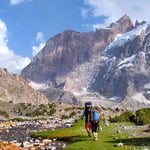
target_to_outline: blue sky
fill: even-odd
[[[144,21],[142,20],[150,21],[150,16],[149,11],[150,1],[148,0],[91,0],[1,0],[0,3],[0,63],[0,67],[7,68],[10,72],[19,74],[20,72],[42,48],[47,40],[54,35],[58,33],[62,33],[65,29],[71,29],[80,32],[88,32],[96,29],[97,28],[103,28],[108,26],[112,22],[116,21],[125,14],[129,15],[133,21],[137,20]]]

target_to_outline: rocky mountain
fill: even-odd
[[[133,108],[145,107],[150,106],[150,42],[150,24],[145,22],[141,22],[136,21],[135,26],[127,15],[124,16],[114,23],[104,29],[98,29],[94,32],[79,33],[71,30],[67,30],[50,38],[43,49],[37,55],[27,67],[22,71],[21,76],[25,79],[29,81],[31,86],[39,90],[43,91],[49,88],[55,88],[71,92],[82,102],[91,100],[96,104],[101,105],[114,106],[118,107]]]
[[[49,88],[44,90],[38,90],[41,92],[47,97],[50,102],[60,102],[68,104],[73,104],[77,105],[78,103],[78,102],[77,98],[73,95],[74,94],[68,91],[64,91],[59,89],[53,88]]]
[[[4,69],[0,68],[0,101],[4,102],[17,103],[30,103],[35,105],[44,104],[48,104],[49,101],[48,100],[45,96],[45,95],[40,92],[39,92],[35,90],[30,86],[29,85],[27,81],[23,79],[18,75],[9,73],[6,69]],[[3,107],[2,105],[0,108]]]

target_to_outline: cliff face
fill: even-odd
[[[43,104],[47,104],[48,103],[48,99],[41,93],[35,90],[29,86],[28,82],[23,79],[19,76],[15,74],[11,74],[5,69],[1,69],[0,67],[0,101],[8,102],[19,103],[31,103],[35,105]]]
[[[96,32],[82,33],[76,32],[71,30],[67,30],[63,33],[50,38],[43,49],[22,72],[21,76],[30,82],[31,86],[34,82],[37,84],[42,84],[41,88],[57,88],[74,93],[75,95],[80,97],[80,98],[84,95],[88,96],[95,95],[94,93],[104,99],[110,100],[113,98],[118,101],[122,101],[119,106],[124,105],[125,101],[137,101],[137,96],[136,98],[137,93],[144,96],[143,107],[150,105],[149,101],[150,97],[149,93],[150,75],[150,70],[149,66],[150,62],[150,54],[149,50],[150,36],[149,32],[150,30],[150,25],[144,22],[140,23],[137,21],[135,27],[132,23],[131,19],[126,15],[125,15],[115,23],[113,23],[108,27],[104,29],[100,29],[95,31]]]
[[[38,83],[45,82],[51,87],[57,87],[55,88],[61,87],[63,88],[65,84],[68,74],[73,71],[76,67],[85,63],[89,61],[94,57],[98,55],[98,57],[99,57],[102,50],[109,44],[113,41],[115,36],[119,33],[121,34],[134,27],[133,26],[132,23],[129,17],[125,16],[122,18],[117,22],[106,29],[95,30],[97,32],[81,33],[70,30],[65,30],[63,34],[58,34],[55,36],[49,39],[42,51],[35,57],[33,59],[31,63],[22,71],[21,76],[24,78]]]

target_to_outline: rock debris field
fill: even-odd
[[[5,121],[1,120],[0,123],[0,141],[8,142],[12,142],[16,144],[16,145],[25,149],[25,150],[29,150],[31,147],[35,147],[35,149],[36,150],[38,146],[38,150],[46,149],[47,150],[53,150],[55,149],[60,150],[67,145],[62,141],[58,141],[55,139],[48,140],[48,139],[43,140],[39,138],[40,139],[35,139],[31,138],[31,134],[38,131],[55,130],[55,129],[64,128],[70,127],[74,122],[74,119],[70,119],[64,120],[57,118],[56,118],[51,117],[46,120],[37,120],[20,122],[12,121]]]

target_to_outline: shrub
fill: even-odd
[[[35,118],[34,120],[36,121],[41,120],[47,120],[47,118]]]
[[[70,117],[66,115],[62,115],[61,118],[62,119],[69,119]]]
[[[134,120],[134,116],[135,116],[133,112],[131,111],[125,111],[127,112],[123,112],[120,116],[116,116],[112,118],[110,118],[110,121],[113,122],[122,122],[129,121],[133,122]]]
[[[150,114],[149,116],[150,112],[150,108],[143,108],[136,111],[135,123],[136,122],[137,124],[141,124],[141,125],[145,124],[149,124],[150,122]]]
[[[25,121],[31,121],[28,119],[18,118],[14,118],[10,120],[15,121],[22,122]]]
[[[72,112],[71,112],[69,116],[70,118],[76,115],[76,112],[74,111]]]
[[[43,104],[40,104],[39,107],[41,109],[43,109],[47,107]]]
[[[116,116],[114,117],[110,117],[109,120],[111,122],[120,122],[119,117],[120,116]]]
[[[47,114],[50,116],[51,116],[56,113],[56,109],[54,108],[50,110]]]
[[[83,107],[77,107],[77,109],[82,110],[85,108]]]
[[[76,112],[79,114],[81,114],[81,111]]]
[[[5,111],[0,111],[0,115],[1,115],[7,118],[9,117],[9,114]]]
[[[39,116],[44,116],[44,112],[43,112],[39,110],[35,110],[35,111],[30,113],[26,113],[26,116],[34,117]]]
[[[72,108],[65,108],[64,111],[68,111]]]
[[[121,110],[117,107],[115,110],[118,112]]]
[[[52,104],[48,104],[48,107],[51,108],[55,107],[55,104],[53,102]]]

